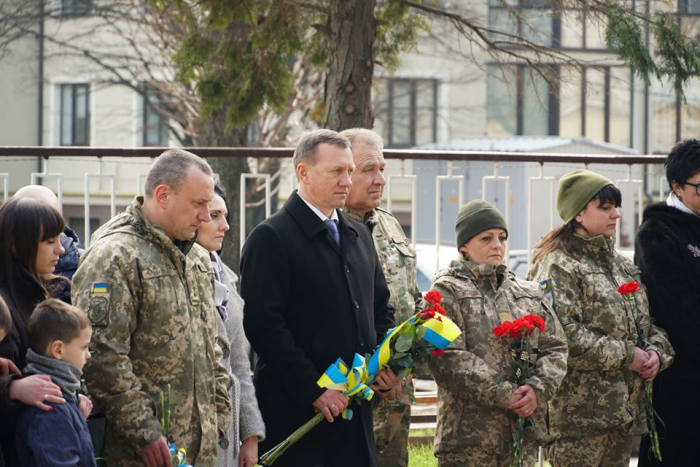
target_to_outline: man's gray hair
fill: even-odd
[[[363,145],[381,152],[384,148],[383,138],[373,131],[363,128],[353,128],[342,131],[341,134],[349,140],[351,145],[351,149],[357,146]]]
[[[148,173],[145,185],[145,193],[148,197],[152,197],[156,188],[160,185],[166,185],[177,193],[186,179],[189,168],[194,165],[203,172],[208,175],[214,175],[210,166],[205,160],[190,152],[180,149],[169,149],[164,152],[155,160]]]
[[[318,145],[324,143],[340,147],[344,149],[350,148],[350,141],[339,133],[331,130],[321,129],[311,131],[303,134],[297,144],[293,158],[293,162],[295,169],[302,162],[312,165],[316,163],[316,150]]]

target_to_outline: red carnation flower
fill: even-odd
[[[419,318],[423,320],[427,320],[434,317],[435,316],[435,312],[430,309],[426,309],[426,310],[421,311],[418,316]]]
[[[637,292],[640,290],[639,285],[636,281],[631,281],[626,283],[619,286],[618,289],[618,293],[619,293],[624,296],[633,293]]]
[[[432,290],[425,295],[424,300],[432,304],[436,305],[440,303],[442,299],[441,295],[438,291]]]
[[[541,317],[537,315],[531,314],[526,315],[522,318],[528,321],[538,328],[540,332],[543,332],[546,327],[544,323],[544,319]]]
[[[505,322],[493,328],[493,333],[499,337],[503,338],[507,334],[507,330],[505,326]]]

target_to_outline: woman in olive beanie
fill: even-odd
[[[503,264],[508,231],[507,223],[497,208],[484,201],[478,200],[467,204],[460,209],[456,222],[455,231],[460,257],[459,263],[438,273],[431,287],[442,295],[445,312],[463,332],[446,350],[444,354],[431,360],[429,366],[440,389],[438,397],[438,423],[435,441],[435,451],[440,467],[450,467],[478,465],[509,466],[514,427],[518,417],[528,418],[525,439],[525,465],[532,465],[537,457],[537,446],[546,436],[545,410],[547,401],[557,389],[566,372],[566,346],[563,331],[537,284],[521,280]],[[505,321],[510,321],[533,313],[545,319],[546,327],[543,332],[534,331],[531,337],[534,352],[530,357],[534,365],[531,377],[522,385],[515,384],[508,340],[496,336],[492,329]]]
[[[608,178],[587,170],[576,170],[562,177],[558,187],[557,208],[564,225],[548,233],[535,248],[532,267],[527,277],[538,281],[551,298],[554,309],[565,331],[569,347],[568,370],[560,389],[549,402],[551,441],[547,448],[548,460],[558,467],[576,466],[629,465],[633,436],[647,433],[647,421],[643,404],[644,385],[672,363],[673,353],[665,332],[650,323],[648,302],[645,287],[639,283],[640,291],[624,296],[618,292],[618,286],[631,281],[640,282],[640,272],[632,262],[614,249],[614,238],[621,200],[621,193]]]

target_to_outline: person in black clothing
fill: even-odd
[[[0,205],[0,296],[7,305],[11,316],[11,324],[6,336],[0,341],[0,357],[9,360],[20,369],[24,367],[27,348],[26,324],[36,304],[55,294],[68,279],[51,276],[59,256],[64,251],[59,242],[59,236],[64,227],[63,218],[55,209],[32,199],[13,198]],[[44,410],[51,410],[45,402],[64,403],[60,388],[45,376],[23,377],[9,372],[0,378],[0,443],[6,466],[11,464],[10,454],[16,418],[23,405],[32,405]]]
[[[276,467],[320,466],[337,467],[356,466],[377,467],[371,404],[353,405],[352,420],[336,419],[349,403],[341,391],[319,388],[317,381],[329,365],[339,358],[351,363],[356,352],[362,355],[372,352],[388,330],[394,326],[393,309],[389,304],[389,292],[370,233],[366,226],[347,218],[338,210],[344,206],[349,191],[354,163],[348,139],[331,130],[317,130],[302,136],[295,151],[294,162],[300,189],[290,196],[283,208],[254,229],[244,244],[241,260],[241,295],[245,301],[244,328],[249,341],[259,356],[254,377],[257,397],[266,428],[266,438],[260,445],[261,453],[266,451],[284,439],[319,412],[330,422],[308,433],[275,462]],[[388,369],[377,375],[377,384],[373,385],[378,397],[394,397],[400,390],[402,381]]]
[[[650,442],[646,437],[642,439],[639,462],[640,467],[659,466],[686,466],[697,465],[700,458],[700,425],[696,422],[700,415],[700,400],[697,396],[697,388],[700,383],[700,341],[697,337],[697,330],[700,325],[700,288],[697,283],[700,276],[700,140],[692,139],[678,144],[670,153],[665,164],[667,180],[672,191],[667,201],[646,207],[641,226],[635,241],[635,262],[642,271],[642,281],[647,287],[652,315],[656,325],[666,330],[676,354],[674,364],[654,380],[653,393],[654,407],[664,424],[657,423],[663,464],[649,454]]]
[[[48,403],[52,410],[45,411],[29,406],[24,407],[17,421],[15,432],[15,443],[13,457],[14,465],[21,467],[71,466],[80,467],[95,467],[96,463],[93,446],[88,426],[78,406],[81,383],[82,369],[90,356],[88,348],[92,334],[91,323],[82,311],[57,299],[48,299],[37,306],[29,320],[27,330],[30,347],[27,352],[24,373],[30,375],[47,375],[61,389],[65,404]]]

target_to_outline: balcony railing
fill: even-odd
[[[555,207],[556,185],[559,177],[570,170],[586,167],[602,173],[612,179],[623,192],[623,211],[617,241],[623,249],[630,245],[642,216],[643,207],[650,202],[664,198],[667,190],[663,169],[665,156],[650,156],[479,152],[461,151],[384,150],[385,158],[390,161],[386,173],[384,205],[400,217],[414,244],[419,241],[441,245],[454,244],[453,227],[457,209],[469,199],[484,198],[499,206],[510,225],[510,247],[529,253],[536,240],[559,222]],[[133,196],[141,193],[149,165],[165,148],[25,147],[0,147],[0,175],[4,199],[22,185],[42,183],[57,191],[61,206],[83,204],[85,224],[83,241],[89,245],[91,210],[98,206],[109,207],[110,217]],[[250,180],[257,180],[256,189],[265,205],[265,217],[271,215],[272,198],[278,193],[284,199],[297,184],[291,161],[293,148],[186,148],[203,158],[248,158],[251,172],[240,175],[239,186],[228,188],[240,195],[240,203],[228,207],[243,220],[253,204],[246,195]],[[281,159],[279,173],[261,173],[257,160]],[[239,246],[254,226],[242,221],[238,234]],[[435,268],[443,267],[438,250],[435,255]]]

